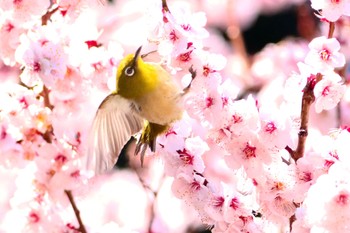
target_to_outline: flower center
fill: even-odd
[[[208,97],[205,99],[206,107],[207,108],[209,108],[214,105],[214,99],[212,97]]]
[[[189,152],[185,149],[181,150],[177,150],[177,154],[178,153],[180,158],[184,163],[189,165],[193,165],[194,156],[189,153],[187,153]]]
[[[214,207],[219,208],[223,206],[225,200],[224,197],[220,196],[218,198],[217,196],[214,200],[214,204],[213,202]]]
[[[191,51],[184,53],[180,54],[178,58],[179,60],[183,62],[187,62],[191,60],[191,56],[192,50]]]
[[[327,96],[329,94],[330,90],[329,91],[329,86],[327,86],[323,89],[322,94],[322,96]]]
[[[246,156],[246,158],[249,158],[256,157],[255,150],[256,152],[256,147],[252,146],[250,146],[247,142],[245,149],[244,147],[243,152]]]
[[[320,51],[319,54],[321,59],[325,61],[328,61],[330,58],[331,54],[329,50],[328,49],[324,49]]]
[[[239,202],[238,198],[234,197],[233,199],[232,197],[229,207],[234,208],[232,209],[237,210],[239,207]]]
[[[193,191],[197,191],[200,190],[201,186],[200,188],[200,183],[197,181],[193,181],[190,185],[190,186]]]
[[[40,220],[40,218],[38,214],[33,211],[29,214],[29,222],[32,223],[38,223]]]
[[[176,34],[175,30],[172,30],[169,35],[170,40],[173,42],[177,41],[179,38]]]
[[[238,115],[239,114],[234,114],[232,117],[235,124],[238,123],[244,122],[243,121],[243,120],[242,116]]]
[[[6,32],[10,32],[13,31],[11,30],[15,28],[14,27],[11,23],[7,23],[4,27],[4,28]]]
[[[36,72],[40,72],[41,70],[41,66],[39,62],[34,62],[33,66],[33,70]]]
[[[277,129],[274,123],[272,122],[268,122],[265,126],[265,131],[271,134]]]

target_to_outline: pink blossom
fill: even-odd
[[[318,177],[326,173],[325,165],[326,163],[324,159],[316,153],[307,153],[303,158],[299,159],[296,165],[295,173],[296,179],[296,186],[294,187],[295,193],[293,197],[293,200],[298,203],[301,203],[304,199],[310,187],[316,182]]]
[[[217,113],[221,113],[219,112],[223,109],[222,99],[218,92],[214,90],[209,90],[207,91],[202,89],[200,92],[194,93],[189,95],[186,99],[186,107],[188,112],[191,117],[194,117],[200,119],[204,119],[208,120],[212,122],[214,121],[214,119],[218,117]]]
[[[234,136],[240,136],[246,133],[253,132],[257,132],[260,126],[258,111],[255,100],[251,95],[246,99],[238,100],[229,105],[228,108],[230,120],[229,131],[233,132]]]
[[[323,72],[331,69],[340,67],[344,66],[345,62],[345,56],[339,52],[340,48],[339,42],[334,38],[327,38],[322,36],[314,39],[309,43],[310,52],[307,55],[305,59],[305,63]]]
[[[350,145],[346,143],[350,137],[350,132],[347,130],[349,129],[344,129],[339,131],[337,132],[339,133],[331,135],[332,139],[334,139],[334,141],[332,141],[332,145],[334,146],[333,151],[333,153],[330,152],[330,157],[333,157],[334,161],[338,160],[345,165],[349,164],[349,157],[347,156],[347,152],[350,148],[349,147]]]
[[[261,176],[258,176],[254,179],[258,181],[257,190],[259,194],[259,202],[263,209],[266,215],[266,218],[276,222],[288,222],[289,218],[294,214],[295,208],[294,204],[292,200],[293,196],[295,182],[294,171],[294,167],[287,165],[281,161],[273,163],[266,169],[266,173],[263,180]]]
[[[202,47],[201,39],[208,37],[208,31],[204,27],[206,23],[206,18],[204,13],[200,12],[192,14],[189,10],[189,8],[184,6],[180,6],[175,8],[170,12],[164,12],[163,18],[164,24],[164,28],[166,36],[166,40],[162,40],[160,43],[159,50],[160,54],[166,57],[176,57],[176,61],[172,61],[176,64],[182,66],[192,60],[192,54],[194,49],[198,49]],[[171,60],[167,62],[170,64]]]
[[[3,22],[2,23],[0,19],[0,47],[2,48],[0,51],[0,56],[5,65],[7,65],[11,66],[15,65],[15,59],[14,54],[17,47],[19,46],[20,42],[19,40],[20,36],[24,31],[23,29],[19,27],[18,23],[12,20],[6,19],[5,18]]]
[[[179,171],[182,172],[191,173],[194,171],[201,173],[204,172],[204,168],[205,168],[203,160],[201,157],[207,150],[209,150],[208,146],[199,136],[194,138],[188,138],[184,141],[184,145],[178,147],[174,152],[168,153],[163,156],[166,163],[165,168],[166,174],[171,175],[176,175]],[[176,135],[173,136],[169,135],[168,137],[176,138]],[[176,142],[172,147],[179,144]],[[183,142],[180,138],[179,142]]]
[[[50,3],[49,1],[45,1],[43,2],[39,0],[30,1],[26,0],[16,0],[14,1],[1,1],[0,6],[1,9],[6,12],[7,11],[11,12],[12,18],[18,22],[18,23],[22,23],[26,25],[30,25],[38,22],[45,13],[49,7]]]
[[[21,75],[22,82],[29,86],[33,86],[38,84],[42,82],[50,87],[53,86],[58,79],[63,79],[66,72],[66,59],[64,51],[62,45],[58,43],[53,42],[45,38],[34,38],[38,36],[33,33],[29,33],[28,37],[24,35],[20,38],[21,42],[20,46],[17,48],[15,56],[17,61],[22,65],[24,69]]]
[[[237,169],[241,167],[241,166],[245,168],[247,173],[249,177],[255,177],[258,173],[257,171],[263,168],[264,164],[270,164],[273,159],[273,154],[259,141],[258,137],[251,134],[246,134],[235,139],[231,141],[231,143],[226,146],[227,151],[229,154],[225,156],[225,160],[228,166],[233,169]]]
[[[83,8],[87,6],[85,5],[91,5],[89,6],[97,7],[99,6],[99,2],[97,1],[93,1],[87,0],[89,1],[75,0],[57,0],[56,2],[58,6],[59,12],[60,13],[62,17],[75,20],[80,14]]]
[[[309,78],[311,78],[315,77],[318,72],[318,70],[309,65],[306,64],[298,61],[297,66],[300,72],[300,74],[294,73],[287,79],[285,85],[284,89],[284,93],[283,95],[285,100],[287,101],[288,105],[292,106],[292,109],[295,109],[295,114],[299,114],[301,108],[300,103],[302,99],[303,91],[304,88]]]
[[[334,230],[340,232],[348,229],[348,220],[350,216],[349,202],[348,199],[350,194],[349,191],[349,183],[345,178],[348,174],[348,170],[343,168],[340,164],[335,164],[330,168],[329,174],[325,174],[319,177],[316,183],[310,189],[304,201],[303,206],[305,209],[304,223],[312,229],[322,229],[326,231]],[[318,194],[323,193],[323,196]]]
[[[346,87],[340,82],[342,82],[342,78],[337,74],[333,72],[332,72],[325,74],[322,79],[322,80],[317,83],[314,89],[315,99],[316,97],[315,108],[316,112],[319,113],[324,110],[329,110],[335,107],[343,96]]]
[[[203,51],[203,54],[198,54],[201,58],[202,59],[202,63],[204,64],[201,71],[203,76],[207,77],[214,73],[215,73],[222,70],[226,65],[226,58],[219,54],[214,54],[206,52]]]
[[[301,101],[306,83],[311,83],[316,100],[315,105],[317,112],[334,108],[346,91],[347,76],[342,78],[333,71],[345,65],[344,56],[339,52],[341,47],[346,53],[346,18],[337,21],[333,39],[318,37],[311,41],[305,63],[298,63],[306,56],[306,42],[289,39],[267,47],[248,61],[241,54],[238,46],[231,47],[219,33],[206,26],[206,15],[219,16],[209,21],[222,25],[232,40],[261,12],[268,13],[302,0],[285,1],[257,0],[216,3],[167,1],[169,10],[159,1],[118,0],[111,4],[97,0],[64,0],[48,1],[40,6],[39,1],[18,0],[0,2],[0,60],[7,65],[0,64],[0,188],[5,189],[0,194],[0,232],[78,232],[78,223],[63,189],[71,189],[87,232],[184,232],[202,224],[213,226],[212,232],[242,233],[287,232],[294,213],[297,219],[293,224],[293,232],[348,232],[350,189],[348,184],[350,131],[345,120],[338,117],[334,109],[315,116],[312,108],[303,158],[294,163],[285,147],[296,148],[300,124]],[[90,172],[82,169],[87,147],[87,137],[95,111],[108,93],[115,90],[117,65],[126,54],[133,53],[142,44],[145,62],[155,62],[165,67],[174,81],[185,89],[192,80],[188,93],[179,97],[183,103],[183,118],[170,124],[167,132],[157,138],[155,154],[148,151],[147,162],[142,169],[138,157],[133,156],[134,144],[126,150],[130,160],[129,169],[117,169],[93,178]],[[325,20],[347,15],[348,3],[344,1],[312,2]],[[349,97],[342,100],[341,113],[346,118]],[[57,7],[44,26],[41,16]],[[299,74],[294,74],[285,82],[286,77],[296,70]],[[193,81],[190,68],[197,72]],[[208,10],[197,13],[191,9]],[[260,85],[251,92],[250,86]]]
[[[303,219],[305,215],[305,209],[301,207],[297,209],[295,214],[296,218],[296,221],[293,222],[292,227],[292,233],[308,233],[310,232],[310,228],[304,223]]]
[[[320,15],[329,21],[333,22],[338,20],[342,15],[350,16],[350,2],[346,0],[311,0],[311,7],[316,10],[321,10]]]
[[[209,35],[207,31],[204,27],[206,23],[206,18],[204,12],[191,13],[188,8],[184,7],[178,7],[173,9],[170,14],[166,13],[165,12],[165,16],[168,20],[174,27],[176,29],[180,32],[183,36],[191,38],[191,37],[198,38],[204,38],[208,36]]]
[[[268,147],[272,146],[271,149],[274,147],[280,149],[284,149],[286,145],[292,145],[292,140],[287,132],[291,132],[292,122],[290,117],[282,112],[275,109],[269,108],[261,108],[259,112],[261,121],[261,128],[259,133],[261,137],[261,140],[270,145]],[[274,112],[273,116],[269,115],[270,112]]]
[[[209,209],[209,214],[206,210],[206,207],[200,203],[212,202],[217,203],[210,197],[215,197],[213,185],[200,173],[195,171],[191,174],[180,173],[176,176],[172,186],[172,190],[175,196],[179,198],[180,197],[187,203],[191,205],[196,209],[200,216],[202,222],[206,224],[213,224],[214,222],[211,216],[213,214]]]

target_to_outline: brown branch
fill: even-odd
[[[43,15],[41,19],[42,21],[42,25],[47,25],[47,23],[50,19],[53,14],[59,9],[57,6],[56,8],[49,10]]]
[[[322,76],[321,74],[317,74],[315,78],[309,79],[303,90],[302,102],[301,115],[301,122],[299,131],[298,136],[298,144],[296,150],[292,151],[290,151],[291,157],[296,161],[302,157],[303,157],[305,148],[306,141],[308,134],[309,113],[311,105],[315,101],[315,97],[313,91],[314,87],[318,81],[322,80]]]
[[[328,38],[332,38],[334,33],[335,27],[335,23],[333,22],[329,22],[329,25]]]
[[[64,190],[64,191],[66,194],[74,211],[76,217],[79,224],[79,228],[78,230],[82,233],[87,233],[87,232],[80,216],[80,212],[75,203],[71,190]]]
[[[296,217],[294,213],[289,219],[289,225],[290,233],[292,230],[292,225],[296,219]]]
[[[49,96],[50,91],[44,84],[42,92],[41,91],[40,96],[44,97],[43,98],[45,107],[50,108],[48,109],[52,110],[54,106],[50,103]]]
[[[244,98],[245,98],[251,94],[256,94],[262,89],[262,85],[258,84],[256,85],[248,86],[243,89],[242,90],[238,95],[236,98],[236,100],[240,100]]]
[[[303,157],[304,153],[306,140],[308,135],[308,130],[309,112],[311,104],[315,101],[315,97],[313,91],[314,87],[318,81],[319,82],[322,78],[322,74],[318,73],[315,79],[309,79],[303,90],[302,104],[301,115],[301,123],[298,135],[298,142],[297,149],[294,151],[289,151],[289,154],[290,152],[292,158],[296,161],[302,157]],[[330,21],[329,26],[328,38],[332,38],[334,33],[335,27],[335,23]],[[340,122],[340,111],[338,114],[339,119],[338,119]]]
[[[44,106],[51,110],[55,107],[50,103],[49,96],[49,92],[50,92],[48,88],[44,85],[43,88],[42,92],[40,94],[44,101]],[[52,142],[53,130],[52,126],[50,126],[44,134],[43,132],[43,136],[44,140],[50,143]]]
[[[296,150],[292,152],[292,157],[296,162],[299,158],[303,157],[305,147],[306,139],[308,135],[308,130],[309,110],[311,105],[314,101],[315,99],[313,91],[313,87],[312,89],[311,86],[310,82],[308,82],[305,87],[302,99],[301,119],[301,123],[298,135],[298,143],[297,148]]]
[[[297,160],[303,157],[305,149],[306,140],[308,135],[308,131],[309,111],[312,104],[315,101],[314,90],[315,85],[322,79],[322,74],[318,73],[315,77],[309,77],[305,86],[303,90],[302,102],[301,115],[301,122],[299,131],[298,136],[298,144],[296,150],[293,150],[288,146],[285,148],[290,154],[293,159],[297,162]],[[332,38],[334,33],[335,27],[335,22],[329,22],[328,38]],[[296,217],[294,213],[289,219],[290,233],[292,230],[292,224],[296,221]],[[294,203],[295,207],[299,208],[302,203]]]
[[[166,0],[162,0],[162,8],[164,11],[165,12],[169,12],[170,14],[169,6],[168,8],[167,1]]]
[[[288,232],[292,232],[292,225],[296,219],[296,215],[294,213],[289,219],[289,225],[290,231]],[[297,208],[299,208],[301,204],[299,203],[294,203],[294,206]]]

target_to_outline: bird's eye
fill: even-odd
[[[135,71],[134,68],[133,68],[129,66],[129,68],[128,66],[125,70],[125,75],[130,77],[134,75]]]

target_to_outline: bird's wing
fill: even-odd
[[[95,171],[95,174],[100,174],[113,168],[123,147],[132,135],[140,131],[143,125],[143,121],[132,109],[129,102],[119,95],[112,93],[104,99],[97,111],[90,133],[87,160],[87,169]]]

